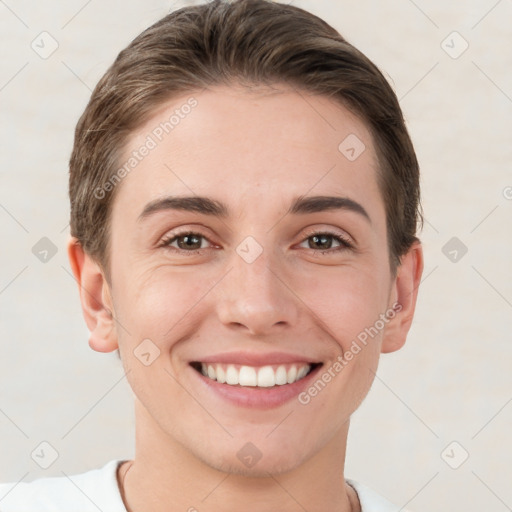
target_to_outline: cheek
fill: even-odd
[[[322,269],[322,273],[318,271],[313,275],[296,277],[295,286],[296,294],[314,315],[312,316],[320,321],[323,327],[344,350],[362,333],[375,324],[386,310],[389,291],[386,280],[374,268],[368,269],[343,267],[343,268]]]
[[[170,353],[179,358],[180,352],[178,348],[180,340],[193,336],[198,323],[194,306],[200,304],[205,292],[210,286],[205,280],[186,272],[179,272],[152,268],[146,273],[130,278],[119,276],[124,285],[117,290],[116,312],[118,323],[123,326],[118,329],[120,354],[130,386],[142,404],[150,408],[154,416],[164,423],[168,420],[165,411],[158,408],[158,403],[174,403],[184,407],[189,397],[175,381],[179,367],[173,364],[173,358],[168,357]],[[154,390],[159,390],[159,395],[155,394]]]
[[[153,339],[163,350],[171,348],[167,345],[171,340],[175,340],[186,323],[195,305],[199,303],[207,290],[211,287],[208,280],[202,279],[190,272],[160,272],[156,269],[152,269],[147,274],[135,279],[125,281],[127,285],[122,292],[117,311],[119,318],[126,322],[128,331],[133,333],[140,337]]]

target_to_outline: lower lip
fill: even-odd
[[[298,396],[304,389],[310,385],[323,365],[319,365],[305,377],[291,384],[279,385],[267,388],[236,386],[221,383],[204,376],[195,369],[190,367],[192,371],[206,387],[206,389],[235,405],[240,407],[244,407],[262,409],[269,409],[278,407]]]

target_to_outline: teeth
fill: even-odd
[[[257,374],[255,368],[247,366],[242,366],[239,373],[238,383],[242,386],[257,386]]]
[[[286,370],[284,366],[279,366],[277,369],[275,376],[275,380],[277,385],[280,385],[287,384],[287,374]]]
[[[237,371],[233,365],[229,365],[226,372],[226,384],[232,385],[236,385],[239,384],[239,375]],[[213,366],[208,366],[208,368],[212,368],[213,370]]]
[[[301,379],[302,378],[306,375],[307,371],[307,369],[303,367],[299,369],[297,376],[297,380]]]
[[[201,363],[201,373],[205,376],[220,383],[225,383],[229,385],[235,385],[255,387],[271,387],[279,385],[291,384],[303,378],[311,369],[311,365],[307,364],[300,364],[254,367],[249,366],[228,364],[227,366],[220,364],[211,364]]]
[[[219,383],[225,383],[226,381],[226,374],[222,366],[218,365],[216,373],[216,379]],[[215,377],[215,376],[213,377],[214,379]]]
[[[260,368],[258,372],[258,387],[271,387],[275,385],[276,381],[275,374],[271,366],[265,366]]]
[[[297,370],[296,366],[293,366],[288,370],[287,375],[287,383],[292,383],[296,381],[297,379]]]

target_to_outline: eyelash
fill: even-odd
[[[315,236],[326,236],[331,237],[336,241],[340,243],[340,246],[333,249],[321,250],[309,249],[316,253],[326,254],[331,254],[346,250],[354,250],[354,245],[346,238],[336,233],[325,231],[313,231],[315,232],[308,233],[301,243],[302,243]],[[191,231],[185,231],[180,233],[175,233],[164,238],[159,246],[170,249],[176,252],[185,253],[188,255],[196,255],[201,253],[204,249],[186,250],[170,246],[170,244],[182,237],[187,236],[195,236],[201,239],[204,239],[209,241],[207,237],[199,233]]]

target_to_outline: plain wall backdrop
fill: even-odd
[[[426,262],[414,323],[404,349],[383,356],[371,392],[352,418],[345,476],[366,483],[393,502],[419,512],[471,512],[512,510],[512,441],[509,434],[512,417],[512,282],[510,269],[512,250],[512,4],[511,0],[451,1],[293,0],[293,4],[320,15],[381,68],[397,93],[420,161],[425,222],[422,234]],[[191,2],[91,0],[56,1],[0,0],[0,222],[2,238],[0,254],[0,481],[30,481],[38,477],[70,475],[99,467],[114,458],[134,457],[133,397],[116,354],[102,354],[91,351],[76,286],[64,251],[69,234],[68,163],[76,123],[97,81],[118,54],[139,32],[170,11]],[[30,455],[40,453],[42,441],[52,445],[59,457],[45,470]],[[48,458],[52,449],[42,444]]]

